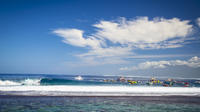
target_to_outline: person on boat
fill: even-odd
[[[122,82],[126,82],[126,79],[122,76],[120,76],[117,80],[117,81]]]
[[[189,83],[187,82],[185,82],[184,85],[184,87],[189,87]]]
[[[147,84],[150,85],[157,84],[161,84],[162,82],[161,81],[156,79],[157,78],[151,78]]]
[[[173,79],[169,78],[166,80],[165,79],[163,86],[170,86],[170,87],[174,85],[174,83],[175,83]]]
[[[137,84],[139,82],[137,81],[132,80],[128,80],[126,81],[130,84]]]

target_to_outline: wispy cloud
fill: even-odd
[[[92,48],[99,48],[101,43],[101,40],[99,40],[96,38],[92,37],[84,38],[83,36],[83,32],[82,30],[74,29],[56,29],[58,30],[54,30],[53,33],[57,34],[59,36],[63,37],[63,42],[67,44],[70,44],[74,46],[82,47],[86,47],[88,46]]]
[[[162,54],[156,55],[145,55],[135,54],[137,55],[127,56],[127,58],[134,59],[144,59],[157,58],[174,58],[177,57],[175,58],[180,57],[184,57],[195,56],[192,54],[168,54],[160,55]]]
[[[199,19],[198,17],[196,21],[198,26],[200,27],[200,16]]]
[[[154,68],[154,69],[157,68],[165,68],[169,66],[186,66],[194,68],[196,68],[200,67],[200,58],[196,56],[192,57],[191,59],[184,61],[186,60],[178,60],[162,61],[149,61],[141,63],[136,66],[128,67],[123,67],[119,69],[121,70],[129,71],[134,70],[140,70]]]
[[[57,29],[52,32],[63,38],[63,42],[74,46],[87,48],[88,52],[81,54],[75,55],[83,59],[87,60],[87,58],[101,60],[98,58],[103,58],[103,61],[108,60],[116,59],[123,60],[118,62],[126,61],[123,59],[130,56],[134,56],[133,49],[158,49],[175,48],[184,46],[189,40],[193,39],[190,35],[193,30],[193,25],[189,24],[190,20],[181,20],[178,18],[167,19],[163,18],[155,18],[149,21],[148,17],[142,17],[134,19],[128,20],[122,17],[121,19],[110,21],[101,21],[98,23],[93,25],[97,31],[87,35],[84,35],[84,31],[79,29]],[[99,63],[104,63],[102,61]]]
[[[87,53],[82,54],[78,55],[78,56],[82,57],[87,56],[104,57],[117,57],[128,56],[133,54],[131,51],[132,49],[128,47],[122,47],[118,46],[120,47],[113,47],[103,48],[99,48],[91,50]]]

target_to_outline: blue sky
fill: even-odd
[[[200,17],[200,1],[196,0],[172,0],[166,1],[162,0],[158,1],[144,0],[70,0],[0,0],[0,55],[0,73],[24,73],[65,74],[76,74],[95,75],[120,75],[143,76],[181,77],[200,77]]]

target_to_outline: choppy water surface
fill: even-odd
[[[47,97],[41,96],[37,97],[31,96],[0,96],[0,112],[131,112],[184,112],[199,112],[200,110],[200,97],[184,97],[180,96],[178,97],[174,96],[169,97],[171,96],[149,97]]]
[[[48,85],[86,85],[105,86],[117,86],[121,85],[130,86],[160,86],[179,87],[200,87],[200,79],[190,79],[184,78],[186,79],[175,78],[170,81],[166,81],[169,79],[167,78],[155,78],[155,80],[151,80],[151,78],[139,77],[125,77],[124,75],[124,81],[119,81],[119,76],[82,76],[83,80],[76,80],[76,76],[74,75],[57,75],[37,74],[0,74],[0,86],[11,86],[38,85],[38,86],[41,85],[43,86]]]
[[[64,75],[43,75],[31,74],[33,75],[25,74],[0,74],[0,112],[200,112],[200,79],[174,79],[166,82],[167,78],[157,78],[153,80],[149,78],[139,77],[124,77],[125,81],[121,80],[121,81],[118,80],[119,76],[82,76],[84,80],[76,80],[76,76]],[[130,97],[119,97],[121,95]],[[114,97],[107,97],[109,96],[116,96]],[[98,92],[99,95],[95,96]],[[182,96],[187,95],[189,96]]]

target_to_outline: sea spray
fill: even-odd
[[[14,86],[19,85],[17,86],[22,85],[40,85],[40,80],[42,79],[26,79],[24,80],[17,80],[19,81],[15,80],[0,80],[0,86]]]

